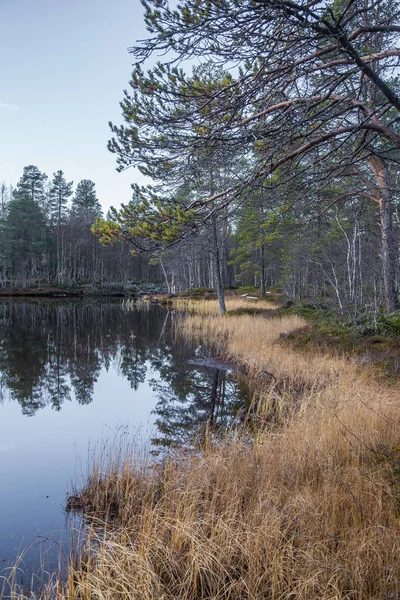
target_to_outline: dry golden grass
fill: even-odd
[[[224,355],[228,362],[234,362],[245,368],[256,402],[267,411],[271,404],[277,418],[279,413],[286,413],[285,408],[291,410],[317,401],[323,391],[326,404],[332,389],[353,382],[355,366],[345,359],[320,355],[308,355],[298,353],[281,343],[289,333],[307,325],[301,317],[293,316],[272,319],[246,315],[217,318],[194,315],[185,318],[181,325],[186,337],[210,346],[219,355]],[[268,373],[272,373],[276,380],[276,385],[273,379]]]
[[[398,441],[393,406],[386,404],[385,419],[355,403],[354,411],[342,406],[339,417],[346,420],[346,429],[331,411],[317,410],[300,416],[285,430],[273,436],[262,432],[251,442],[236,436],[219,445],[210,445],[202,454],[171,462],[162,470],[134,469],[129,462],[121,474],[111,473],[106,481],[92,479],[91,487],[99,502],[100,511],[118,507],[118,527],[98,535],[95,554],[87,555],[79,568],[73,570],[63,592],[58,597],[68,599],[191,599],[332,598],[398,598],[400,578],[399,507],[393,467],[389,459]],[[99,528],[92,526],[92,537]]]
[[[219,307],[216,300],[208,299],[201,300],[185,298],[174,298],[172,301],[173,308],[186,312],[199,314],[200,315],[219,315]],[[277,309],[278,305],[270,301],[267,301],[263,299],[250,299],[234,296],[226,296],[225,301],[227,312],[251,310],[256,312],[260,311],[273,310]]]
[[[218,352],[246,367],[253,385],[262,425],[251,438],[245,431],[230,432],[224,441],[210,439],[201,454],[175,456],[162,467],[153,468],[128,458],[123,463],[118,452],[105,477],[96,465],[84,493],[99,522],[92,521],[90,548],[79,565],[71,569],[66,585],[56,593],[57,600],[124,600],[128,599],[167,600],[270,600],[299,599],[397,600],[400,596],[400,440],[399,385],[388,386],[367,370],[360,371],[352,361],[328,356],[301,355],[284,346],[281,336],[305,324],[300,318],[267,319],[261,316],[217,317],[190,315],[181,323],[185,336],[211,344]],[[117,525],[103,525],[107,513]],[[266,369],[276,376],[276,384],[264,373]]]

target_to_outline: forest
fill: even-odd
[[[121,105],[124,124],[110,124],[113,135],[108,149],[115,154],[119,171],[135,165],[151,182],[148,186],[134,185],[133,200],[110,212],[108,220],[98,219],[93,230],[105,244],[117,240],[129,241],[138,252],[152,252],[154,262],[159,262],[171,288],[211,287],[217,290],[221,309],[224,313],[223,289],[232,285],[257,285],[264,296],[267,286],[280,287],[290,299],[308,299],[336,306],[341,312],[383,308],[389,313],[398,309],[399,227],[398,163],[400,142],[398,116],[400,105],[398,94],[398,6],[392,1],[365,2],[301,3],[260,0],[244,4],[234,0],[186,1],[175,9],[167,1],[142,1],[149,37],[130,49],[136,64]]]
[[[254,187],[244,203],[218,216],[215,223],[217,242],[214,249],[211,226],[203,223],[197,232],[173,245],[158,247],[155,256],[139,253],[132,256],[131,249],[135,245],[119,242],[103,247],[91,232],[92,223],[102,214],[93,181],[85,180],[79,183],[73,196],[72,182],[67,182],[62,171],[55,173],[52,183],[35,166],[27,166],[15,189],[1,183],[1,214],[0,283],[3,288],[11,286],[24,287],[52,284],[65,287],[86,285],[104,290],[121,289],[135,284],[145,290],[156,284],[161,291],[176,293],[195,288],[216,289],[215,255],[218,255],[223,288],[254,286],[259,288],[261,296],[265,296],[268,288],[279,288],[290,300],[307,301],[335,306],[339,311],[352,313],[362,306],[377,312],[384,302],[385,293],[382,266],[381,229],[378,204],[367,199],[361,189],[354,198],[337,200],[328,210],[323,210],[317,216],[308,196],[291,203],[283,197],[278,205],[279,194],[271,180]],[[396,261],[396,290],[400,237],[400,220],[397,187],[393,187],[393,233]],[[395,184],[397,175],[396,164],[390,164],[390,171]]]
[[[97,195],[95,183],[87,179],[78,182],[74,190],[74,183],[67,180],[62,170],[57,171],[51,179],[35,165],[25,166],[20,179],[15,185],[0,183],[0,288],[16,287],[21,288],[55,285],[59,287],[84,286],[97,287],[101,289],[114,289],[132,282],[153,281],[155,268],[139,257],[132,257],[128,247],[120,243],[111,248],[104,249],[94,237],[90,228],[96,217],[103,213]]]

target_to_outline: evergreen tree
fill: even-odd
[[[72,202],[72,210],[77,214],[84,217],[86,222],[93,221],[95,216],[99,216],[101,213],[101,206],[98,200],[95,188],[95,182],[85,179],[79,182],[76,189],[75,195]]]
[[[394,125],[400,103],[396,73],[398,50],[399,14],[396,2],[389,0],[345,3],[335,2],[287,2],[283,0],[257,0],[244,4],[235,0],[202,3],[197,0],[184,0],[174,9],[160,0],[145,0],[145,21],[151,36],[131,49],[137,60],[130,84],[132,92],[127,91],[121,104],[125,125],[111,128],[115,136],[109,144],[109,149],[116,153],[120,171],[132,164],[153,178],[178,160],[190,166],[196,158],[211,150],[239,150],[249,156],[258,145],[263,150],[246,177],[237,179],[228,185],[214,177],[211,195],[198,198],[180,213],[174,207],[165,212],[161,205],[160,219],[146,220],[144,231],[156,236],[166,222],[179,225],[215,217],[215,213],[232,206],[245,191],[286,165],[288,184],[293,169],[307,169],[315,182],[320,176],[320,188],[338,167],[344,174],[343,148],[348,171],[359,176],[359,186],[373,187],[372,200],[379,205],[381,228],[381,252],[386,311],[397,310],[395,247],[392,223],[392,186],[389,174],[389,160],[400,147],[400,138]],[[187,69],[179,69],[176,62],[197,59],[203,64],[211,59],[220,66],[230,70],[236,65],[235,78],[226,76],[219,87],[203,85],[200,80],[191,80]],[[147,60],[170,52],[171,56],[147,70],[142,67]],[[317,163],[309,161],[310,153],[316,153]],[[114,223],[105,235],[115,235]],[[342,161],[332,165],[332,155]]]
[[[0,183],[0,232],[4,231],[4,225],[7,212],[7,208],[9,199],[5,182]],[[0,237],[0,280],[5,279],[6,267],[6,253],[5,240],[3,234]]]
[[[35,165],[31,165],[24,167],[23,174],[18,183],[14,194],[37,203],[44,211],[47,203],[45,184],[48,178],[46,174],[41,172]]]
[[[49,207],[51,216],[56,223],[58,227],[65,221],[67,213],[67,204],[68,200],[72,195],[73,182],[67,182],[64,176],[64,172],[60,170],[54,173],[50,189]]]
[[[135,165],[143,173],[153,179],[156,185],[139,188],[135,185],[135,194],[130,204],[119,211],[112,210],[112,219],[109,223],[97,221],[93,229],[104,244],[115,238],[133,243],[139,250],[150,250],[182,239],[205,228],[209,229],[208,247],[212,263],[213,284],[216,289],[221,315],[226,311],[222,275],[228,255],[226,213],[221,228],[217,205],[214,201],[214,195],[219,185],[233,185],[237,178],[237,170],[234,165],[241,153],[238,147],[221,147],[217,138],[200,147],[196,145],[197,136],[205,134],[224,119],[225,111],[222,105],[218,117],[210,113],[209,105],[203,100],[210,94],[218,94],[232,83],[232,76],[211,62],[193,68],[193,76],[182,84],[180,100],[171,101],[162,95],[155,94],[149,99],[145,95],[137,93],[130,98],[127,93],[122,107],[127,127],[110,126],[116,137],[109,142],[109,150],[117,155],[118,171],[129,165]],[[141,86],[138,78],[134,80],[131,87]],[[129,147],[129,159],[123,150]]]
[[[9,198],[7,187],[5,182],[0,183],[0,212],[2,216],[5,214],[7,205]]]
[[[54,174],[50,190],[49,205],[49,210],[52,221],[56,223],[57,235],[57,279],[59,282],[63,280],[64,262],[63,258],[64,252],[62,230],[62,225],[65,221],[67,213],[67,204],[68,200],[72,195],[72,190],[73,182],[67,182],[61,169]]]
[[[31,198],[26,190],[24,194],[20,187],[14,194],[13,198],[9,204],[9,208],[6,220],[4,226],[4,236],[6,251],[13,272],[20,273],[22,281],[22,287],[26,288],[29,275],[34,273],[39,274],[41,265],[40,264],[43,253],[48,249],[50,240],[48,229],[43,212],[36,201]]]

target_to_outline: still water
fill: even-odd
[[[96,300],[73,302],[11,300],[0,302],[0,575],[6,575],[19,556],[18,582],[28,586],[31,576],[45,565],[49,571],[57,568],[59,557],[68,553],[69,528],[75,524],[65,512],[65,499],[73,483],[79,485],[86,473],[90,445],[113,436],[119,427],[127,427],[137,436],[139,444],[155,454],[177,444],[188,444],[207,422],[216,427],[229,423],[245,401],[236,378],[225,370],[196,366],[188,362],[203,355],[202,349],[187,345],[173,334],[176,314],[157,307],[139,309],[121,302]]]

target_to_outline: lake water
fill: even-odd
[[[157,306],[139,309],[120,301],[93,300],[76,302],[0,300],[0,575],[7,575],[19,556],[18,582],[29,588],[32,574],[40,571],[43,564],[50,571],[58,567],[59,556],[67,555],[73,517],[65,513],[65,500],[73,485],[82,482],[87,468],[90,445],[114,436],[117,430],[127,426],[140,444],[154,454],[176,444],[184,444],[208,422],[217,427],[231,420],[245,400],[236,378],[225,370],[197,366],[187,362],[202,356],[202,349],[189,346],[173,336],[175,314]]]

